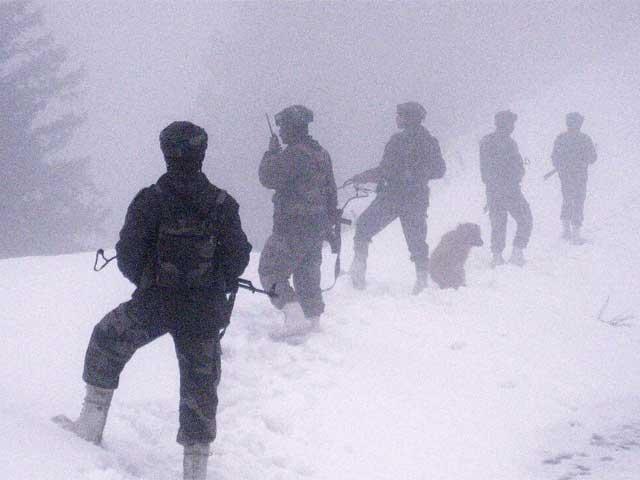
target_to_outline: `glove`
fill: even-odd
[[[269,152],[276,153],[280,152],[281,151],[281,147],[279,139],[277,135],[273,134],[270,139],[269,144]]]
[[[363,175],[361,174],[357,174],[350,178],[352,179],[348,180],[353,183],[358,184],[366,183],[367,182],[363,182]]]

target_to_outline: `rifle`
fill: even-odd
[[[258,293],[266,295],[272,298],[277,297],[277,295],[274,288],[268,291],[260,289],[255,287],[251,281],[243,278],[238,278],[237,283],[238,287],[251,291],[253,293]],[[117,258],[117,255],[107,258],[104,254],[104,250],[101,248],[96,251],[96,252],[93,270],[98,272],[105,268],[111,261]],[[101,256],[104,261],[102,265],[98,266],[98,262]]]
[[[554,168],[554,169],[548,172],[543,176],[543,180],[546,180],[552,176],[557,173],[557,169]]]
[[[340,256],[341,252],[341,225],[351,225],[352,221],[343,217],[342,216],[346,207],[352,200],[362,198],[368,197],[370,193],[373,193],[373,190],[361,186],[355,183],[351,179],[344,182],[344,184],[337,189],[340,190],[349,186],[353,186],[356,191],[356,194],[348,199],[341,208],[337,209],[336,214],[336,221],[332,228],[332,236],[330,242],[332,253],[336,254],[336,260],[334,268],[334,280],[331,286],[321,291],[325,292],[330,290],[334,287],[341,272]]]
[[[332,227],[331,238],[328,240],[331,247],[332,253],[336,254],[336,259],[334,267],[334,281],[328,288],[321,290],[324,292],[331,290],[336,284],[338,278],[342,272],[340,259],[341,253],[341,225],[351,225],[353,221],[342,217],[344,207],[336,210],[336,221]]]
[[[275,135],[273,130],[272,127],[268,113],[265,113],[265,115],[268,125],[271,135],[272,136],[274,136]]]

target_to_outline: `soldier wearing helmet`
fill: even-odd
[[[529,241],[532,229],[532,216],[530,208],[521,190],[521,182],[525,173],[523,160],[519,152],[517,144],[511,136],[514,130],[517,115],[510,111],[500,111],[495,114],[494,121],[496,130],[482,139],[480,143],[480,160],[481,176],[486,188],[487,203],[491,224],[491,248],[493,255],[492,266],[497,266],[505,263],[502,254],[505,247],[508,215],[512,216],[516,222],[517,226],[510,263],[521,266],[525,264],[524,251]]]
[[[386,145],[382,159],[379,166],[354,176],[351,180],[355,183],[377,183],[377,194],[374,200],[358,219],[354,240],[354,257],[350,271],[353,286],[358,289],[363,289],[367,286],[365,279],[369,244],[376,235],[396,219],[400,220],[410,254],[410,259],[414,262],[416,271],[416,282],[413,289],[413,294],[418,294],[427,286],[429,250],[426,240],[427,231],[426,214],[429,202],[429,180],[443,178],[446,170],[445,164],[438,141],[422,126],[426,113],[424,107],[416,102],[408,102],[397,105],[396,125],[401,130],[392,136]]]
[[[276,288],[277,297],[272,298],[272,303],[285,314],[284,328],[273,335],[281,337],[301,335],[318,326],[324,306],[320,284],[320,270],[322,259],[322,245],[325,240],[332,241],[333,227],[337,220],[337,192],[330,155],[320,144],[309,135],[308,124],[314,120],[312,111],[301,105],[294,105],[284,109],[275,116],[281,140],[286,146],[283,150],[277,135],[272,136],[259,168],[259,178],[262,185],[274,191],[273,233],[267,240],[260,257],[259,273],[262,284],[266,289]],[[291,276],[293,281],[293,288],[288,280]]]
[[[226,293],[237,291],[237,280],[248,264],[251,247],[241,226],[237,202],[223,190],[213,185],[201,170],[208,142],[205,130],[189,122],[173,122],[160,133],[160,145],[168,170],[153,185],[139,191],[129,207],[116,249],[119,269],[136,287],[131,299],[108,313],[94,328],[85,357],[83,378],[86,383],[86,396],[79,418],[73,421],[61,415],[53,420],[90,442],[100,443],[114,390],[118,387],[120,373],[137,349],[169,332],[174,339],[180,374],[180,393],[178,442],[184,446],[184,479],[205,480],[210,444],[216,436],[217,385],[220,379],[220,331],[228,325],[232,305],[227,300]]]
[[[561,134],[556,138],[551,156],[553,164],[559,175],[563,200],[560,217],[563,225],[562,238],[570,241],[575,244],[585,243],[580,232],[584,216],[584,204],[586,197],[586,188],[588,176],[588,167],[596,161],[597,155],[594,145],[590,137],[580,131],[584,118],[579,112],[573,112],[566,115],[566,121],[567,131]]]

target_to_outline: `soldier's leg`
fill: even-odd
[[[394,203],[384,197],[376,197],[373,201],[358,218],[356,225],[356,230],[354,238],[354,244],[371,243],[371,239],[398,217],[399,213]]]
[[[212,443],[216,436],[216,413],[218,404],[217,389],[221,375],[221,359],[220,342],[217,336],[209,338],[187,337],[180,337],[174,336],[174,341],[180,374],[180,395],[179,416],[180,424],[177,438],[177,442],[183,445],[206,444]]]
[[[580,245],[585,243],[585,239],[582,237],[580,232],[584,217],[584,204],[586,196],[586,179],[577,179],[572,187],[572,196],[573,206],[571,220],[572,231],[571,232],[570,239],[573,244]]]
[[[221,354],[219,337],[210,338],[174,337],[174,342],[179,365],[180,377],[180,395],[179,418],[180,424],[176,442],[184,446],[183,463],[184,479],[193,480],[202,480],[206,478],[207,466],[210,449],[210,444],[216,438],[216,414],[218,402],[217,391],[221,374]]]
[[[521,191],[517,191],[513,196],[508,206],[509,212],[516,222],[517,226],[516,232],[513,243],[514,248],[517,248],[521,250],[527,247],[532,232],[533,222],[532,213],[528,202]]]
[[[354,258],[350,269],[350,273],[354,287],[360,289],[365,288],[365,279],[369,244],[372,238],[397,218],[398,214],[394,204],[390,201],[382,197],[377,197],[359,217],[356,224],[356,230],[354,238]]]
[[[418,294],[427,286],[428,266],[428,260],[429,250],[426,241],[427,230],[426,215],[426,211],[422,209],[403,213],[400,217],[401,223],[410,254],[410,258],[414,262],[416,271],[416,282],[413,290],[413,294]]]
[[[490,205],[489,214],[491,226],[491,250],[494,255],[501,255],[506,243],[506,230],[508,213],[502,202],[495,202],[494,204]]]
[[[276,308],[281,309],[288,303],[296,302],[296,294],[289,282],[289,278],[292,273],[294,259],[290,247],[282,235],[274,234],[268,238],[260,257],[258,272],[263,288],[270,291],[275,286],[276,297],[271,297],[271,302]]]
[[[574,187],[573,198],[573,210],[571,220],[571,222],[574,227],[581,227],[584,219],[584,205],[586,198],[586,181],[575,182],[577,183]]]
[[[317,239],[311,239],[306,241],[303,248],[304,252],[299,257],[294,268],[293,277],[294,287],[306,318],[315,318],[320,316],[324,311],[325,306],[322,298],[321,285],[322,241]]]
[[[561,184],[562,202],[561,213],[560,217],[563,223],[570,223],[572,215],[572,197],[571,186],[569,181],[561,178]]]
[[[83,379],[87,384],[104,389],[117,389],[119,382],[119,377],[126,364],[134,354],[136,350],[152,341],[167,332],[166,328],[144,318],[144,308],[135,308],[135,299],[120,305],[109,313],[95,326],[86,352],[83,375]]]
[[[105,316],[94,328],[85,357],[83,378],[87,384],[85,399],[79,416],[74,422],[64,415],[55,416],[53,420],[82,438],[97,444],[101,442],[114,390],[118,387],[119,376],[127,362],[137,349],[166,332],[162,327],[157,327],[145,321],[142,309],[134,308],[135,300],[122,304]]]

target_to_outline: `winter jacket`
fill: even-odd
[[[378,191],[380,195],[388,196],[401,202],[414,203],[412,202],[428,203],[429,190],[428,185],[429,180],[442,178],[447,170],[441,151],[438,140],[429,133],[423,126],[406,129],[393,135],[386,145],[380,165],[357,176],[360,183],[373,182],[378,183]]]
[[[312,137],[306,136],[298,142],[287,146],[283,151],[273,152],[268,150],[264,155],[259,168],[259,177],[261,184],[267,188],[275,190],[272,200],[274,205],[273,222],[273,232],[281,234],[298,234],[328,237],[336,221],[337,211],[337,190],[330,155]]]
[[[523,161],[518,149],[517,143],[511,137],[495,132],[484,137],[480,143],[480,164],[482,181],[486,184],[488,189],[500,191],[505,190],[512,190],[520,184],[525,172]]]
[[[249,262],[251,247],[241,226],[237,203],[228,193],[220,205],[215,204],[220,190],[210,182],[203,173],[184,179],[176,175],[166,174],[160,177],[156,184],[141,190],[136,196],[129,207],[116,249],[118,266],[124,276],[137,286],[133,299],[138,301],[140,307],[157,310],[161,321],[172,322],[172,328],[185,330],[198,335],[223,326],[224,318],[225,291],[232,289],[237,278],[242,274]],[[164,203],[169,201],[172,211],[195,210],[206,216],[216,209],[213,215],[217,222],[217,246],[215,252],[215,265],[219,265],[217,281],[210,286],[182,291],[166,287],[160,287],[154,284],[154,269],[156,264],[158,233]]]
[[[586,180],[588,167],[595,162],[597,158],[597,154],[591,138],[587,135],[578,131],[576,132],[566,132],[561,134],[556,138],[552,154],[552,161],[559,174],[562,179]]]

